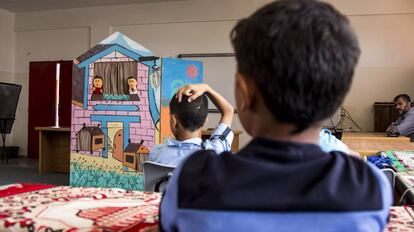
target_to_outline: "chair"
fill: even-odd
[[[394,170],[390,168],[385,168],[380,170],[386,175],[390,182],[393,189],[394,189],[395,185],[395,182],[396,174]]]
[[[155,192],[162,192],[165,188],[167,184],[169,179],[172,175],[173,170],[174,171],[175,167],[165,165],[149,161],[145,161],[143,165],[144,173],[144,191]]]

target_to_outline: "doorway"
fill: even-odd
[[[38,159],[39,155],[39,132],[34,130],[35,127],[47,127],[54,126],[55,122],[55,93],[56,71],[56,64],[60,63],[59,110],[59,123],[60,127],[71,127],[71,109],[72,87],[72,61],[40,61],[38,62],[30,62],[29,67],[29,92],[28,115],[28,140],[27,147],[28,157]]]

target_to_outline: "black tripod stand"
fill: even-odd
[[[5,152],[5,146],[6,134],[10,134],[12,129],[13,124],[15,119],[15,115],[20,94],[22,86],[14,84],[8,83],[4,83],[0,82],[0,97],[1,101],[0,108],[0,132],[2,139],[3,144],[2,151],[2,160],[6,159],[6,163],[8,163],[8,156]]]
[[[5,151],[6,145],[6,134],[12,133],[11,132],[12,125],[15,119],[1,119],[0,117],[0,132],[2,140],[2,161],[6,160],[6,163],[8,163],[8,156]]]

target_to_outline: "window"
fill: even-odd
[[[136,88],[137,86],[137,73],[138,63],[133,61],[129,61],[125,62],[94,62],[94,74],[92,82],[92,95],[91,100],[139,100]]]

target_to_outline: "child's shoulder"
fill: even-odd
[[[382,171],[373,165],[363,160],[356,157],[345,154],[341,152],[334,151],[329,153],[332,157],[332,164],[330,168],[332,174],[337,176],[338,180],[342,180],[342,183],[348,184],[352,185],[352,188],[358,192],[358,190],[366,189],[367,190],[376,188],[382,190],[377,192],[380,193],[390,188],[390,182],[382,172]],[[361,194],[364,192],[360,192]]]

